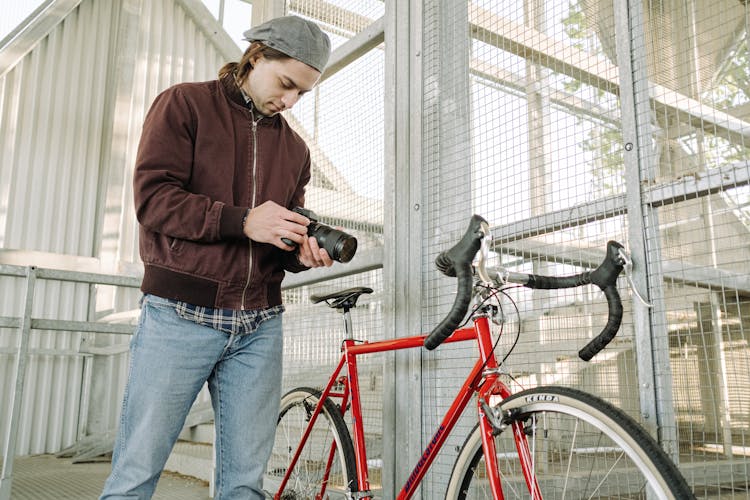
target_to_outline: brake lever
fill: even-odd
[[[480,222],[480,230],[483,234],[481,240],[480,249],[478,253],[478,263],[476,267],[477,273],[483,285],[488,286],[492,285],[492,281],[486,269],[486,262],[488,258],[489,250],[489,245],[492,238],[490,232],[489,224],[484,221]]]
[[[649,308],[653,308],[653,305],[644,299],[636,287],[632,277],[633,262],[628,253],[623,248],[619,248],[619,255],[620,259],[624,262],[623,267],[628,282],[635,296],[639,299],[642,304]]]

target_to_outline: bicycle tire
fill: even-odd
[[[350,492],[357,490],[356,464],[353,446],[350,435],[339,408],[331,399],[326,399],[320,414],[285,488],[279,497],[283,500],[312,500],[320,493],[323,486],[323,477],[331,445],[335,445],[335,453],[325,492],[325,498],[349,498]],[[264,477],[264,488],[273,497],[276,493],[298,446],[314,409],[320,399],[320,391],[312,388],[300,387],[290,391],[282,397],[273,449]]]
[[[685,500],[695,498],[684,478],[674,463],[642,426],[621,410],[597,397],[576,389],[561,387],[540,387],[520,392],[499,403],[502,414],[511,416],[509,421],[523,422],[541,495],[545,500],[589,498],[598,499],[625,498],[629,499],[652,498]],[[489,485],[481,442],[481,431],[478,423],[465,442],[454,465],[446,495],[447,499],[470,500],[476,498],[493,498]],[[496,451],[504,498],[508,499],[533,497],[523,478],[510,424],[495,436]],[[647,484],[651,486],[657,497],[647,496]]]

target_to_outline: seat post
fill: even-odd
[[[311,295],[310,298],[314,303],[325,301],[328,306],[337,310],[340,310],[343,315],[344,325],[345,340],[354,340],[354,335],[350,310],[356,306],[358,298],[363,294],[368,294],[373,292],[372,288],[364,287],[355,287],[328,294],[316,295]]]
[[[350,311],[350,307],[347,305],[342,306],[342,313],[343,317],[344,325],[345,340],[353,340],[353,329]]]

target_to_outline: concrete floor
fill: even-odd
[[[11,500],[96,500],[109,473],[111,464],[107,462],[100,462],[73,464],[70,458],[58,458],[49,454],[29,457],[17,457],[14,462],[14,470],[11,494]],[[162,475],[153,500],[210,500],[208,483],[193,478],[167,472]],[[739,492],[724,491],[711,493],[699,492],[698,498],[708,500],[750,500],[750,492]]]
[[[59,458],[49,455],[40,455],[29,457],[17,457],[14,462],[11,496],[11,500],[96,500],[109,473],[111,464],[107,462],[73,464],[71,459]],[[208,485],[203,481],[171,473],[164,473],[159,482],[153,500],[206,500],[210,499]]]

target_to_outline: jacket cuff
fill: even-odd
[[[282,251],[283,253],[281,261],[282,261],[282,268],[286,271],[296,273],[310,269],[310,268],[302,264],[299,260],[297,251]]]
[[[225,205],[222,210],[219,223],[219,228],[221,239],[236,239],[247,238],[243,230],[243,220],[248,209],[247,207],[243,207],[227,206]]]

